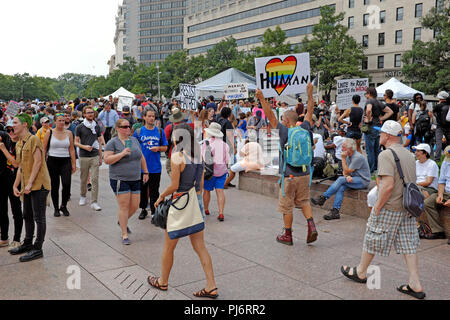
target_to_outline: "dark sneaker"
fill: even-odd
[[[424,236],[425,239],[433,240],[434,239],[444,239],[446,238],[445,233],[446,232],[440,232],[436,233],[426,234]]]
[[[20,262],[26,262],[41,258],[43,257],[43,250],[33,249],[19,259]]]
[[[70,214],[66,206],[62,206],[61,205],[60,210],[63,214],[63,215],[67,217],[68,216],[70,216]]]
[[[236,185],[231,184],[230,182],[228,185],[229,188],[236,188]]]
[[[335,208],[333,208],[328,214],[323,216],[324,219],[327,220],[331,220],[340,219],[340,217],[339,210]]]
[[[278,242],[283,244],[292,246],[293,244],[292,235],[292,231],[288,231],[285,229],[283,229],[283,234],[278,235],[276,239],[277,241]]]
[[[316,229],[315,224],[313,220],[309,221],[308,222],[308,227],[307,244],[311,243],[316,241],[318,236],[318,233]]]
[[[314,205],[321,206],[325,203],[327,199],[322,195],[316,198],[311,198],[311,201]]]
[[[61,215],[59,210],[55,210],[54,213],[54,217],[60,217]]]
[[[129,239],[127,237],[126,239],[122,239],[122,244],[125,245],[131,245],[131,243]]]
[[[18,247],[14,248],[9,251],[11,255],[17,255],[28,252],[34,249],[33,245],[27,245],[23,244]]]
[[[142,209],[140,216],[139,214],[139,219],[142,220],[143,220],[147,217],[148,213],[146,209]]]

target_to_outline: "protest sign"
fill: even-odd
[[[224,92],[225,98],[226,100],[230,100],[247,99],[248,97],[248,84],[246,83],[231,83],[233,84],[228,84],[224,86]]]
[[[369,85],[369,82],[367,78],[363,78],[359,79],[346,79],[337,81],[337,94],[336,103],[338,107],[342,110],[350,108],[353,105],[352,100],[353,95],[359,95],[361,98],[360,105],[364,106],[366,102],[365,94],[367,89]]]
[[[119,96],[118,104],[117,107],[117,111],[122,112],[123,108],[123,107],[127,106],[131,109],[133,102],[133,98],[131,97]]]
[[[306,92],[306,85],[311,81],[310,70],[310,58],[309,53],[301,53],[299,54],[285,55],[260,58],[255,58],[256,75],[257,87],[262,90],[264,97],[268,98],[273,97],[278,97],[283,95],[298,94]]]
[[[195,111],[197,110],[196,91],[196,87],[192,85],[186,84],[180,84],[180,101],[181,109],[186,110],[190,110]]]
[[[20,109],[20,105],[16,102],[14,101],[10,101],[6,110],[5,113],[7,115],[10,117],[13,117],[18,114]]]

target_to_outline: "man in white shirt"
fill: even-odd
[[[319,134],[314,133],[313,135],[314,145],[315,146],[314,153],[314,158],[320,158],[324,159],[325,157],[325,150],[322,136]]]
[[[420,144],[413,148],[416,158],[416,174],[417,178],[416,183],[421,188],[422,192],[427,199],[431,194],[436,193],[438,188],[439,168],[435,161],[430,159],[431,149],[428,144]]]
[[[340,128],[339,127],[338,132],[339,135],[334,137],[333,139],[333,143],[323,147],[326,149],[335,149],[335,158],[334,160],[339,163],[341,168],[342,154],[342,145],[345,139],[346,133],[345,129],[344,128]]]

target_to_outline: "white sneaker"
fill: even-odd
[[[91,208],[95,210],[96,211],[100,211],[102,210],[100,206],[95,202],[91,204]]]
[[[86,197],[80,197],[79,205],[81,206],[85,206],[87,204],[86,199]]]

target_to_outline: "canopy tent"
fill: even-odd
[[[126,97],[130,97],[134,99],[135,99],[135,95],[129,91],[122,87],[121,86],[118,90],[113,93],[109,95],[106,95],[103,97],[107,99],[110,95],[111,96],[114,98],[118,98],[120,96]]]
[[[224,86],[228,84],[235,83],[247,83],[249,91],[256,91],[256,79],[249,75],[234,68],[231,68],[219,74],[196,85],[197,91],[197,95],[201,97],[211,96],[212,95],[217,99],[221,99],[224,93]]]
[[[385,91],[385,90],[389,89],[393,91],[394,93],[394,98],[398,99],[399,100],[408,99],[412,99],[414,94],[419,93],[424,97],[424,93],[414,89],[404,84],[395,78],[392,78],[380,86],[376,88],[378,94],[378,98],[383,98]]]

